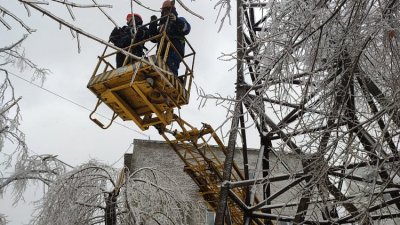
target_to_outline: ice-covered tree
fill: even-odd
[[[7,187],[12,186],[15,202],[21,199],[24,192],[29,182],[37,183],[41,182],[49,185],[52,179],[60,174],[64,172],[64,166],[54,157],[50,155],[33,155],[29,154],[24,132],[19,127],[21,118],[20,107],[18,103],[22,96],[16,96],[16,91],[10,78],[10,68],[14,68],[29,74],[27,79],[34,80],[38,80],[42,85],[50,71],[37,65],[25,54],[23,46],[24,42],[34,30],[32,29],[21,19],[17,15],[10,11],[0,3],[0,11],[2,15],[0,18],[1,25],[6,29],[12,29],[10,23],[16,23],[20,25],[23,31],[20,37],[0,48],[0,71],[2,82],[0,88],[0,152],[2,161],[0,161],[1,170],[0,175],[0,194],[3,194]],[[3,147],[6,145],[9,147],[7,150]],[[9,149],[15,147],[13,151]],[[2,219],[2,222],[6,220]]]
[[[20,7],[16,10],[3,1],[0,5],[0,23],[1,29],[10,30],[14,29],[21,30],[20,37],[6,44],[0,48],[0,72],[3,76],[0,88],[0,154],[4,155],[0,164],[0,195],[7,189],[11,189],[16,202],[20,200],[29,184],[44,183],[48,191],[46,195],[40,202],[38,208],[38,213],[33,222],[35,224],[95,224],[99,223],[114,224],[186,224],[186,220],[191,217],[186,212],[188,205],[178,196],[157,184],[157,180],[161,178],[152,170],[153,178],[143,175],[145,170],[136,171],[132,177],[126,176],[123,183],[117,179],[115,170],[106,165],[92,162],[71,169],[54,155],[36,155],[29,151],[24,132],[20,130],[20,122],[21,116],[19,103],[21,96],[15,96],[15,89],[9,77],[11,68],[16,68],[28,75],[25,79],[35,81],[41,86],[51,71],[38,65],[32,60],[33,56],[26,55],[23,46],[24,42],[35,31],[35,24],[31,24],[26,15],[30,16],[32,11],[42,14],[45,19],[54,21],[60,24],[60,28],[69,29],[72,36],[77,42],[77,47],[80,52],[81,44],[79,39],[83,36],[96,42],[116,48],[101,37],[95,35],[85,31],[75,20],[74,10],[98,10],[104,18],[116,24],[105,10],[113,6],[109,4],[98,4],[96,0],[78,1],[68,1],[50,0],[46,1],[12,0],[13,3],[18,2]],[[68,18],[64,18],[53,12],[61,7],[68,12]],[[0,224],[6,224],[6,215],[0,214]],[[14,150],[2,148],[7,145],[15,146]],[[139,2],[133,1],[147,9],[148,7]]]
[[[358,224],[387,223],[395,221],[400,211],[398,200],[399,192],[389,187],[398,185],[399,177],[398,155],[399,151],[399,40],[399,0],[367,1],[337,0],[331,1],[321,0],[309,1],[297,0],[279,1],[271,0],[259,1],[238,1],[238,44],[237,53],[225,56],[237,61],[237,96],[233,99],[207,95],[203,96],[227,102],[230,115],[232,116],[228,150],[232,153],[236,143],[245,148],[252,129],[259,133],[260,151],[255,177],[262,185],[251,184],[247,188],[257,188],[266,198],[261,204],[247,208],[254,213],[260,208],[257,216],[249,215],[248,219],[261,218],[268,220],[284,220],[295,224],[312,223],[353,223]],[[276,187],[274,168],[282,168],[293,187]],[[217,224],[222,224],[228,191],[228,184],[224,189]],[[288,153],[293,154],[298,161],[299,168],[292,169],[293,162],[285,158]],[[230,163],[228,159],[225,164],[225,178],[229,181]],[[279,161],[271,165],[270,156],[278,157]],[[292,178],[299,175],[299,181]],[[279,203],[282,207],[274,208]]]
[[[50,187],[45,197],[39,205],[37,214],[32,223],[41,225],[60,224],[104,224],[109,225],[124,224],[188,224],[191,215],[187,214],[191,209],[198,206],[187,200],[185,196],[173,189],[176,185],[170,178],[161,172],[150,168],[143,168],[131,173],[126,169],[119,171],[108,166],[94,161],[92,161],[78,167],[59,177],[55,181]]]

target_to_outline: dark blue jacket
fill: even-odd
[[[191,27],[190,25],[184,17],[177,17],[176,21],[169,21],[166,30],[166,32],[172,43],[177,49],[179,53],[183,58],[184,55],[184,48],[185,44],[184,39],[185,36],[190,33]],[[166,23],[166,19],[162,20],[161,19],[158,25],[154,22],[149,24],[149,28],[150,36],[154,36],[159,34],[160,32],[158,26],[161,27]]]
[[[149,27],[150,37],[157,35],[165,29],[167,34],[169,38],[181,57],[184,57],[185,53],[185,36],[190,33],[191,27],[185,18],[181,17],[177,17],[176,11],[174,10],[173,12],[177,18],[175,21],[168,21],[167,28],[164,27],[167,22],[167,18],[165,17],[160,20],[159,25],[156,21],[150,23]],[[167,60],[167,64],[173,73],[177,76],[178,72],[179,66],[181,59],[175,51],[170,50]],[[152,42],[158,41],[157,39]]]

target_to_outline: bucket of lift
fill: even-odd
[[[188,104],[193,76],[193,69],[195,57],[195,52],[191,45],[185,40],[189,53],[181,57],[181,70],[183,73],[177,76],[172,73],[166,64],[167,57],[170,51],[177,51],[169,39],[165,32],[158,35],[134,44],[126,49],[128,51],[138,45],[142,45],[151,41],[158,43],[158,50],[152,55],[146,55],[140,60],[136,60],[132,63],[125,61],[124,65],[119,68],[112,67],[117,51],[108,52],[106,47],[98,62],[87,86],[99,99],[94,110],[90,115],[90,119],[102,128],[105,129],[110,126],[115,118],[119,116],[124,121],[131,120],[144,131],[151,126],[160,124],[167,125],[171,123],[173,115],[173,108],[179,108],[183,105]],[[105,125],[94,117],[96,110],[102,103],[106,104],[114,113],[109,124]]]

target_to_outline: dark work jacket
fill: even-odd
[[[125,48],[131,45],[132,37],[132,35],[131,30],[134,29],[130,26],[124,26],[120,28],[116,27],[114,28],[110,35],[110,41],[116,46],[120,48]],[[137,43],[141,41],[149,38],[149,31],[147,27],[143,27],[139,26],[135,37],[134,43]],[[136,48],[131,49],[131,53],[135,55],[140,57],[144,54],[143,50],[144,48],[144,44],[140,45],[134,47]],[[125,58],[123,53],[117,53],[117,67],[121,67]]]
[[[176,21],[169,21],[166,30],[166,32],[172,43],[178,51],[178,52],[183,58],[184,54],[184,50],[185,44],[184,37],[190,32],[191,28],[190,24],[187,22],[185,18],[181,17],[177,17]],[[160,28],[164,29],[164,25],[166,22],[166,17],[165,20],[160,20],[160,24],[155,23],[157,22],[150,23],[149,28],[150,36],[154,36],[160,34],[161,31]]]

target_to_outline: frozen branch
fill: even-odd
[[[216,20],[218,20],[218,18],[222,18],[220,20],[220,26],[218,30],[219,31],[221,30],[225,22],[225,18],[226,20],[228,17],[229,23],[229,24],[231,23],[230,14],[232,9],[231,5],[231,1],[229,0],[220,0],[215,4],[214,9],[220,8],[219,9],[219,10]]]
[[[194,12],[187,7],[181,0],[177,0],[177,1],[182,7],[183,8],[188,12],[193,15],[203,20],[205,19],[200,15]]]
[[[98,9],[105,15],[107,19],[111,21],[114,25],[116,27],[118,27],[117,23],[100,7]],[[91,0],[96,4],[97,6],[97,4],[96,0]]]
[[[36,30],[30,28],[18,17],[12,13],[11,12],[0,5],[0,12],[4,13],[8,15],[16,21],[29,33],[35,32]],[[11,28],[10,26],[5,24],[5,20],[4,23],[2,18],[2,22],[4,26],[5,25],[8,29],[12,29]]]
[[[0,110],[0,115],[2,115],[15,105],[19,102],[18,101],[22,99],[22,97],[19,97],[18,99],[13,102],[4,109],[3,108],[1,112]]]
[[[155,12],[160,12],[160,10],[155,10],[150,7],[147,6],[142,3],[141,1],[137,0],[131,0],[140,6],[148,10]]]
[[[33,4],[26,0],[18,0],[26,4],[40,12],[52,19],[74,31],[78,34],[81,34],[91,39],[111,48],[123,53],[139,61],[143,61],[145,63],[153,66],[156,70],[163,71],[163,69],[150,62],[146,59],[137,56],[129,52],[101,39],[77,27],[56,16],[50,12],[45,9],[40,7],[40,6]]]
[[[12,177],[4,178],[0,178],[3,180],[0,184],[0,192],[3,192],[3,189],[13,182],[16,182],[22,180],[26,181],[31,180],[38,180],[42,182],[47,185],[49,185],[50,180],[42,178],[42,177],[35,175],[40,175],[41,173],[45,173],[48,171],[39,171],[36,170],[32,171],[27,171],[23,173],[13,175]],[[35,176],[30,175],[28,174],[32,174]]]
[[[24,35],[23,36],[23,37],[16,42],[10,45],[11,46],[5,46],[7,47],[0,48],[0,53],[2,52],[14,50],[12,49],[16,48],[21,45],[21,43],[29,36],[26,34]]]
[[[93,2],[96,4],[78,4],[76,3],[63,0],[51,0],[51,1],[63,4],[64,5],[73,7],[82,8],[112,8],[112,5],[101,4],[97,4],[94,0]],[[24,1],[26,0],[22,0]],[[30,3],[32,3],[31,1]]]

